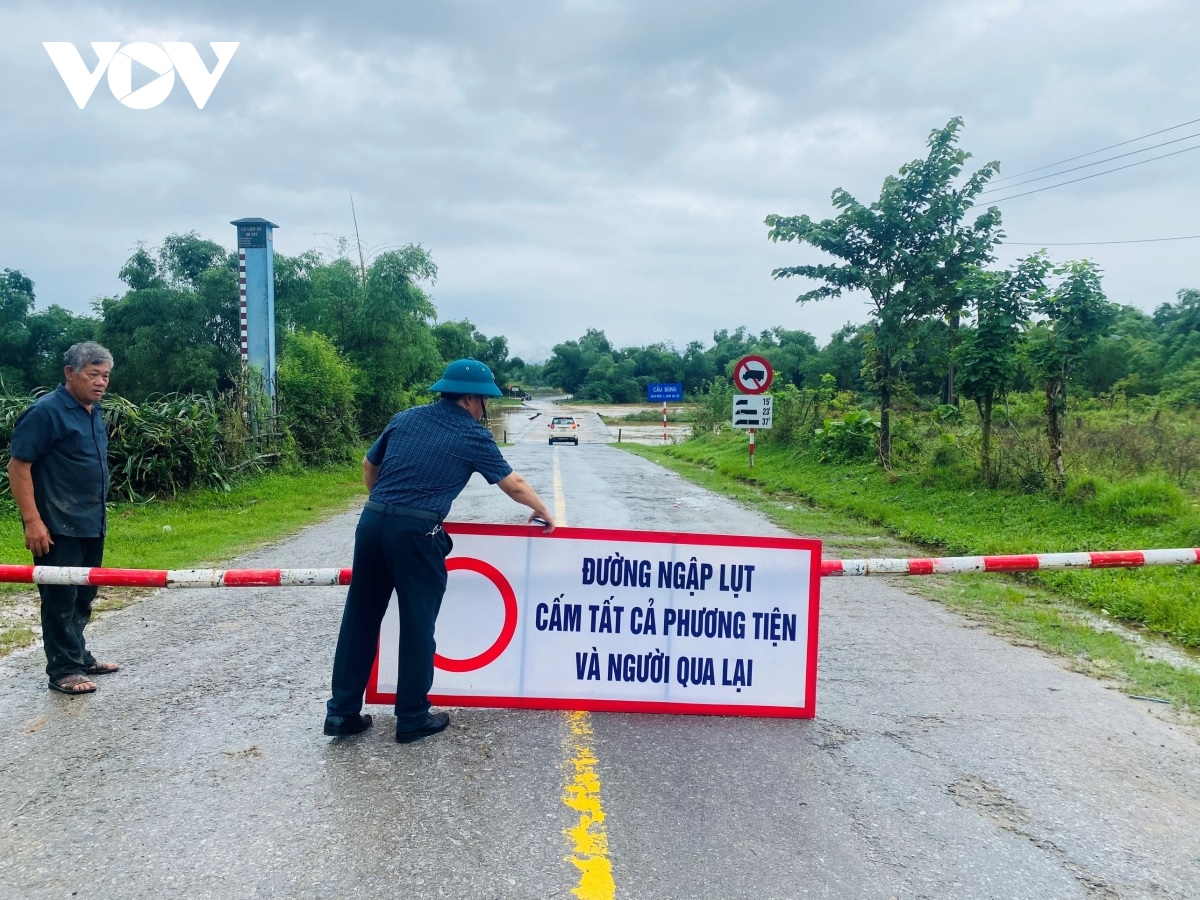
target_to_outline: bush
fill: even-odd
[[[114,500],[142,501],[158,496],[172,496],[181,491],[200,484],[228,488],[229,469],[221,452],[219,412],[210,397],[171,394],[151,398],[139,405],[119,396],[110,396],[101,403],[109,437],[110,493]]]
[[[1063,496],[1063,501],[1080,506],[1087,506],[1093,503],[1098,496],[1111,486],[1108,482],[1101,478],[1089,475],[1069,482]]]
[[[877,452],[877,444],[880,425],[867,411],[853,410],[846,413],[841,420],[826,419],[823,427],[814,431],[813,446],[822,462],[839,461],[849,462],[875,459]]]
[[[1112,485],[1099,494],[1092,505],[1101,514],[1137,524],[1160,524],[1182,515],[1186,511],[1188,504],[1186,496],[1179,488],[1161,476],[1146,476]]]
[[[347,462],[354,457],[359,440],[355,427],[354,369],[322,334],[301,331],[287,334],[278,373],[280,416],[305,462],[312,464]]]
[[[722,378],[710,383],[706,383],[699,404],[694,413],[692,431],[693,435],[715,432],[720,432],[723,428],[728,427],[731,419],[732,407],[734,393],[732,385],[728,380]]]

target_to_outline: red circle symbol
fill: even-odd
[[[742,392],[748,394],[762,394],[768,390],[773,380],[773,369],[771,365],[764,357],[756,355],[748,355],[739,360],[736,364],[733,371],[733,379],[736,387]]]
[[[515,634],[518,616],[518,606],[515,593],[508,581],[499,570],[487,563],[477,559],[464,557],[446,559],[447,572],[462,570],[473,571],[489,579],[499,591],[504,604],[504,621],[500,634],[492,645],[476,656],[464,659],[454,659],[435,653],[434,658],[435,667],[451,672],[466,672],[481,669],[493,662],[506,650]]]

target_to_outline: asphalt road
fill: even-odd
[[[88,698],[68,698],[45,690],[41,651],[19,653],[0,666],[0,886],[3,897],[375,897],[530,898],[615,896],[631,898],[1200,898],[1200,734],[1038,652],[1010,644],[885,580],[845,579],[823,584],[817,719],[809,721],[484,710],[455,710],[447,733],[409,745],[394,744],[388,709],[376,707],[377,727],[359,737],[330,741],[319,731],[343,590],[318,588],[165,591],[92,624],[94,648],[125,666]],[[515,413],[506,456],[577,526],[773,534],[779,531],[763,518],[611,446],[600,420],[581,416],[581,446],[546,446],[545,429]],[[236,562],[249,567],[348,565],[356,515],[344,515]],[[574,862],[581,814],[572,791],[583,754],[594,792],[605,876],[589,881]],[[523,511],[484,483],[472,483],[454,509],[453,519],[520,523]]]

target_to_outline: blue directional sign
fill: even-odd
[[[649,402],[683,401],[683,385],[679,383],[649,383],[647,387],[647,396]]]

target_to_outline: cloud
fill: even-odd
[[[927,133],[958,113],[968,121],[963,142],[977,160],[1000,159],[1006,175],[1185,121],[1200,104],[1195,57],[1200,11],[1183,0],[824,2],[623,2],[596,0],[499,5],[462,1],[408,6],[372,1],[348,7],[268,0],[254,6],[100,2],[0,9],[0,79],[23,87],[0,96],[0,265],[22,268],[37,281],[40,301],[84,310],[91,297],[119,290],[116,273],[136,242],[192,229],[232,247],[234,218],[258,214],[279,223],[277,249],[294,254],[351,233],[350,190],[366,244],[376,248],[418,241],[431,249],[441,269],[434,295],[443,319],[470,317],[485,331],[509,335],[514,352],[532,358],[594,325],[620,343],[706,339],[721,327],[802,327],[823,339],[847,320],[866,317],[861,297],[799,307],[800,282],[772,282],[771,268],[817,258],[810,248],[770,245],[762,221],[767,213],[830,215],[829,194],[840,185],[867,202],[900,164],[923,153]],[[1002,204],[1011,240],[1100,240],[1189,234],[1200,190],[1187,155]],[[41,47],[43,40],[193,41],[211,67],[210,39],[242,43],[204,110],[198,110],[181,87],[152,111],[126,110],[100,85],[85,111],[77,110]],[[1149,309],[1200,280],[1199,255],[1184,243],[1052,249],[1057,257],[1092,255],[1105,267],[1112,298]]]

